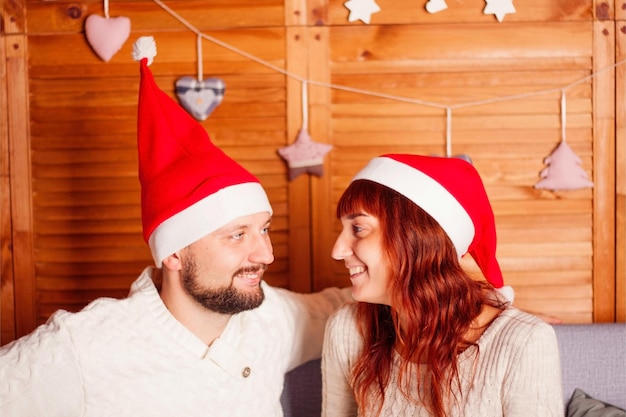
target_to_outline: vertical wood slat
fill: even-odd
[[[610,67],[614,64],[615,54],[615,45],[614,22],[608,21],[594,21],[593,72],[597,74],[593,84],[593,106],[594,110],[593,131],[593,170],[594,174],[593,223],[593,310],[594,322],[611,322],[615,320],[615,281],[606,277],[615,277],[615,218],[614,214],[615,200],[614,196],[615,182],[615,71]]]
[[[312,196],[312,249],[314,254],[313,261],[314,290],[319,290],[332,285],[332,265],[333,261],[330,257],[334,233],[333,223],[334,217],[332,195],[332,179],[333,169],[331,159],[328,155],[324,160],[324,176],[312,178],[311,192]],[[310,86],[310,122],[312,139],[317,142],[326,143],[332,143],[331,125],[332,121],[331,108],[331,89],[324,86]],[[311,40],[309,54],[309,73],[312,77],[312,81],[326,85],[331,84],[329,28],[324,26],[313,27],[310,33]]]
[[[616,179],[615,225],[616,235],[616,268],[615,272],[616,282],[615,313],[617,322],[626,322],[626,69],[625,65],[619,65],[616,69],[615,79],[616,105],[615,113],[616,117],[615,147]],[[616,63],[626,59],[626,11],[622,6],[626,4],[623,0],[617,0],[615,6],[616,13],[615,32],[616,42],[615,57]]]
[[[306,20],[307,0],[284,0],[284,23],[285,27],[296,26],[301,26],[306,24]],[[289,48],[288,51],[292,51]]]
[[[15,304],[21,307],[16,312],[15,323],[16,337],[23,335],[33,330],[36,321],[33,243],[32,195],[30,155],[30,144],[28,98],[27,38],[23,35],[18,34],[6,36],[6,67],[8,83],[7,88],[7,100],[10,105],[7,112],[11,185],[12,243],[14,257],[13,262],[15,280],[14,287]]]
[[[8,91],[9,86],[7,64],[7,51],[11,46],[6,34],[15,34],[23,32],[25,21],[24,17],[25,11],[24,1],[0,2],[0,16],[2,20],[1,24],[3,29],[0,33],[0,86],[0,346],[16,338],[14,282],[13,250],[11,220],[11,184],[9,146],[9,122],[8,110],[9,106]]]
[[[8,109],[7,92],[6,53],[5,35],[0,35],[0,74],[0,346],[15,338],[15,328],[14,283],[11,238],[11,212],[9,158],[7,109]]]
[[[301,175],[288,183],[288,199],[289,237],[288,242],[289,264],[289,285],[290,289],[301,292],[310,292],[313,287],[310,244],[311,237],[310,182],[308,175]],[[306,79],[308,78],[307,67],[308,56],[307,52],[310,41],[307,27],[288,27],[286,32],[287,58],[286,66],[288,73]],[[287,144],[292,144],[295,140],[302,125],[302,110],[301,101],[302,83],[290,76],[287,83]]]
[[[25,13],[26,8],[25,6],[26,0],[14,0],[10,1],[6,1],[0,2],[0,7],[2,22],[2,26],[4,34],[13,34],[24,33],[26,24]]]

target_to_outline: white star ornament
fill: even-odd
[[[485,8],[483,12],[486,15],[491,14],[495,15],[498,21],[502,22],[506,14],[513,14],[517,12],[513,4],[513,0],[485,0],[486,4]]]
[[[364,23],[369,24],[371,19],[371,14],[378,12],[381,10],[374,0],[350,0],[344,3],[344,5],[350,12],[348,19],[349,22],[353,22],[359,20],[363,21]]]

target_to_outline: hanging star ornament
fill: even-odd
[[[326,154],[332,149],[332,145],[313,142],[307,130],[301,129],[295,142],[291,145],[279,149],[278,152],[281,157],[287,161],[289,169],[289,180],[293,180],[300,175],[306,173],[321,177],[323,174],[323,160]]]
[[[486,5],[483,12],[486,15],[491,14],[495,15],[498,21],[502,22],[506,14],[513,14],[517,12],[513,4],[513,0],[486,0]]]
[[[350,12],[348,19],[349,22],[354,22],[360,20],[369,25],[371,18],[371,14],[378,12],[381,10],[374,0],[350,0],[344,3],[344,5]]]

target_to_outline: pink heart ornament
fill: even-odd
[[[183,108],[191,114],[196,119],[202,121],[206,120],[213,111],[221,102],[223,98],[225,90],[225,84],[220,78],[208,78],[203,80],[199,80],[190,76],[186,76],[177,80],[175,86],[177,96]]]
[[[89,15],[85,22],[85,34],[88,42],[93,50],[103,61],[108,62],[121,48],[130,35],[130,27],[131,29],[130,19],[122,16],[113,18],[107,18],[97,15]]]

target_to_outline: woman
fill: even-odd
[[[494,217],[482,181],[472,165],[460,159],[406,155],[386,155],[374,159],[357,175],[341,197],[337,210],[343,228],[333,248],[332,257],[343,261],[349,271],[355,303],[346,305],[333,316],[327,325],[323,357],[323,415],[330,417],[353,416],[447,416],[485,417],[500,416],[543,417],[563,415],[559,357],[555,333],[549,324],[511,306],[495,254],[496,240]],[[474,259],[487,280],[472,279],[461,267],[459,260],[467,251]]]

